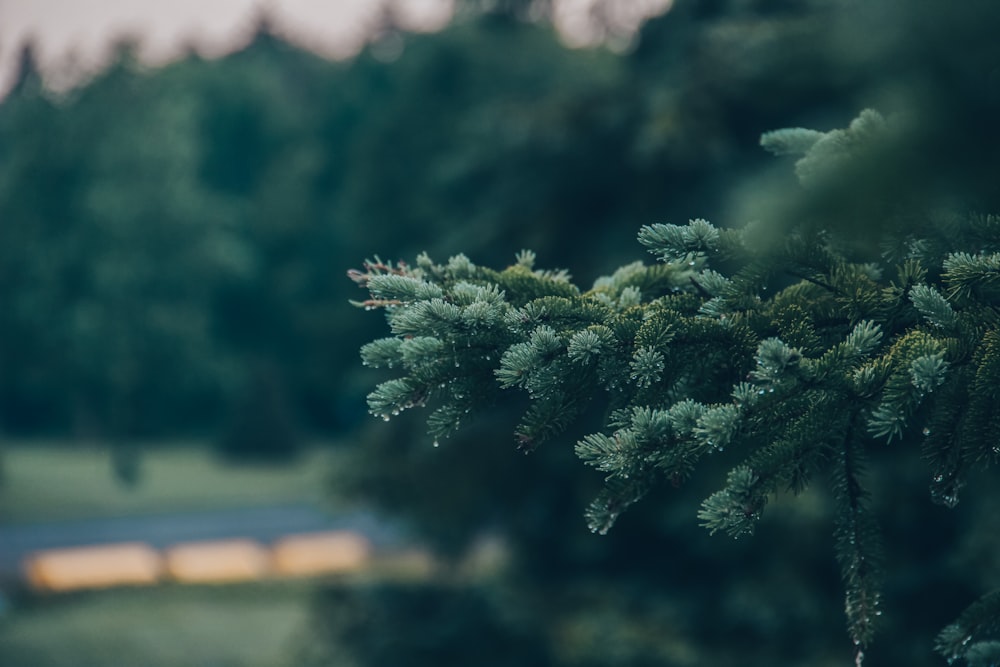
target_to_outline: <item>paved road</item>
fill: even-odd
[[[159,549],[183,542],[236,538],[254,539],[266,545],[288,534],[333,530],[355,530],[367,536],[376,548],[390,546],[403,540],[401,531],[371,513],[363,512],[341,515],[329,515],[313,505],[289,505],[216,510],[200,512],[7,525],[0,525],[0,580],[19,577],[22,558],[35,551],[56,548],[126,542],[142,542]]]

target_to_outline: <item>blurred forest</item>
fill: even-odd
[[[508,435],[515,412],[504,407],[435,450],[418,417],[371,424],[363,396],[380,379],[357,360],[359,345],[382,334],[383,321],[348,304],[361,293],[343,272],[376,253],[392,261],[426,251],[438,261],[462,251],[478,264],[505,267],[523,247],[533,249],[543,266],[566,268],[584,285],[641,255],[634,236],[641,224],[704,217],[724,226],[797,211],[791,167],[762,154],[759,134],[782,126],[841,127],[867,106],[892,114],[920,106],[930,119],[923,152],[898,179],[879,181],[883,198],[906,190],[1000,212],[994,123],[1000,96],[1000,52],[993,35],[1000,11],[981,0],[954,11],[945,3],[755,0],[677,0],[669,13],[648,22],[627,49],[567,50],[547,22],[523,20],[523,3],[495,3],[490,11],[465,11],[447,30],[431,35],[402,34],[388,15],[381,33],[364,53],[349,62],[328,62],[279,38],[264,21],[243,50],[215,61],[191,55],[162,69],[147,69],[124,42],[112,67],[82,87],[60,96],[45,90],[27,46],[16,87],[0,108],[0,432],[13,436],[97,439],[119,444],[197,435],[234,457],[290,458],[308,436],[356,442],[357,464],[333,474],[335,489],[410,520],[457,568],[427,584],[332,586],[317,595],[312,636],[297,665],[686,665],[843,664],[847,654],[836,564],[828,556],[829,522],[821,489],[794,506],[777,505],[750,542],[728,543],[697,528],[694,509],[719,480],[700,478],[683,490],[662,490],[603,539],[587,532],[581,511],[599,483],[560,442],[522,458]],[[995,536],[981,530],[994,500],[988,493],[949,514],[921,495],[891,496],[889,489],[920,474],[876,460],[872,474],[883,481],[879,506],[901,508],[886,533],[918,538],[922,554],[890,577],[886,636],[872,652],[874,664],[934,665],[931,638],[970,600],[997,582]],[[476,538],[503,536],[513,565],[486,584],[459,568]],[[373,635],[375,626],[394,628],[392,641]]]
[[[356,315],[346,301],[357,294],[343,272],[374,252],[393,260],[425,250],[435,257],[463,252],[482,264],[506,265],[521,248],[532,248],[547,265],[564,266],[586,282],[635,256],[634,230],[648,221],[724,214],[727,186],[762,160],[755,141],[761,131],[799,118],[840,120],[855,111],[867,68],[844,68],[810,45],[826,31],[813,9],[732,12],[681,3],[668,16],[647,26],[637,48],[621,56],[605,50],[567,51],[548,26],[521,22],[502,10],[459,21],[439,35],[400,35],[389,21],[369,51],[349,63],[327,62],[279,39],[264,22],[243,51],[211,62],[193,55],[162,69],[145,69],[125,42],[113,66],[90,83],[59,97],[42,88],[29,45],[23,54],[17,86],[0,108],[0,299],[4,304],[0,346],[0,426],[10,434],[134,437],[213,432],[245,406],[262,400],[308,433],[343,433],[364,417],[356,350],[377,324]],[[389,63],[384,45],[401,40],[406,49]]]

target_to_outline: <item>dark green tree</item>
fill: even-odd
[[[951,509],[971,476],[1000,459],[1000,420],[995,409],[1000,378],[1000,321],[995,310],[1000,272],[1000,217],[926,210],[919,194],[888,208],[880,197],[865,197],[851,206],[797,209],[801,217],[723,230],[704,220],[642,227],[638,239],[661,263],[632,263],[581,291],[563,271],[537,270],[533,252],[520,252],[516,263],[501,271],[478,266],[460,254],[439,265],[424,253],[412,264],[370,261],[349,276],[370,293],[358,306],[385,311],[393,336],[371,342],[360,350],[366,366],[399,370],[368,396],[370,412],[387,420],[412,407],[431,406],[428,430],[436,445],[474,415],[495,405],[507,390],[522,390],[530,401],[514,432],[518,447],[530,451],[564,432],[597,402],[607,408],[603,428],[578,440],[574,451],[584,462],[605,474],[605,486],[584,513],[592,531],[606,533],[622,513],[663,481],[681,485],[707,460],[736,457],[723,487],[703,502],[697,516],[708,530],[738,537],[753,534],[768,501],[787,493],[797,494],[824,477],[833,499],[835,556],[840,566],[848,628],[859,664],[881,621],[886,552],[865,468],[888,445],[920,451],[928,466],[931,500]],[[799,156],[794,168],[809,203],[837,201],[888,164],[897,164],[936,133],[913,119],[888,119],[866,109],[846,129],[823,132],[798,128],[764,134],[760,143],[773,154]],[[938,637],[938,649],[951,661],[964,657],[970,665],[991,664],[997,645],[997,594],[990,594],[970,607]],[[917,164],[904,173],[919,182],[922,166]]]

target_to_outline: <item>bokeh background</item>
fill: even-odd
[[[16,666],[554,665],[567,667],[697,665],[844,665],[850,658],[824,486],[773,505],[752,541],[710,537],[696,524],[696,507],[724,479],[726,460],[680,489],[663,488],[602,537],[588,533],[581,512],[602,481],[572,457],[573,437],[597,428],[596,420],[525,458],[513,446],[517,398],[434,449],[416,413],[385,424],[368,416],[364,396],[383,376],[359,365],[359,345],[386,332],[383,319],[348,304],[363,295],[344,273],[369,257],[411,260],[423,250],[439,261],[462,251],[479,265],[506,266],[522,248],[533,249],[541,266],[568,269],[580,286],[642,256],[634,237],[640,225],[702,217],[724,226],[789,215],[801,196],[789,163],[765,156],[757,144],[760,133],[782,127],[842,128],[863,108],[928,117],[921,154],[860,198],[934,194],[933,203],[996,211],[1000,12],[989,3],[788,0],[426,0],[139,2],[0,0],[0,387],[0,664]],[[998,586],[996,496],[986,478],[953,512],[930,504],[920,459],[877,454],[871,472],[890,547],[884,630],[869,654],[872,664],[936,665],[932,637],[975,597]],[[74,547],[137,542],[164,559],[186,543],[225,548],[202,554],[218,574],[187,582],[175,567],[148,585],[81,585],[66,593],[25,573],[32,553]],[[276,551],[290,535],[356,537],[356,558],[304,574],[280,572]]]

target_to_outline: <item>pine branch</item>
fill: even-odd
[[[922,448],[923,458],[928,461],[931,473],[930,496],[933,502],[953,509],[959,503],[959,492],[964,485],[969,465],[963,458],[961,440],[955,436],[963,419],[969,379],[969,368],[959,368],[953,381],[943,387],[936,403],[936,409],[931,412],[922,429]]]
[[[891,218],[874,230],[884,261],[855,256],[856,245],[840,231],[803,223],[788,229],[782,240],[760,248],[753,227],[721,230],[705,220],[642,227],[638,241],[661,261],[654,266],[629,263],[582,292],[564,271],[536,270],[534,253],[521,251],[515,264],[501,271],[480,267],[461,254],[440,265],[421,254],[414,266],[373,261],[348,276],[371,294],[360,306],[384,310],[393,336],[369,342],[361,351],[363,363],[401,375],[378,386],[368,398],[371,412],[386,419],[406,408],[433,404],[427,427],[435,441],[459,428],[466,416],[512,391],[523,392],[530,403],[514,433],[520,449],[528,451],[568,430],[595,395],[604,393],[614,409],[601,429],[578,440],[574,450],[583,463],[605,474],[605,487],[585,512],[590,529],[604,534],[622,513],[662,480],[680,485],[704,458],[722,450],[737,450],[742,460],[729,471],[725,487],[705,500],[696,516],[709,531],[749,536],[772,494],[802,491],[819,471],[830,471],[836,500],[835,548],[845,588],[845,614],[859,665],[878,624],[882,569],[881,538],[864,483],[864,450],[876,441],[918,438],[930,467],[932,500],[953,507],[968,472],[1000,461],[1000,310],[1000,217],[931,215]],[[773,153],[802,155],[795,169],[806,187],[825,187],[899,137],[897,126],[868,110],[845,129],[822,133],[797,129],[766,135],[762,141]],[[1000,625],[1000,598],[988,597],[939,637],[939,651],[972,664],[988,664],[1000,647],[990,635]]]
[[[909,424],[911,416],[927,395],[944,383],[948,368],[942,343],[925,332],[914,330],[901,337],[888,351],[885,360],[890,370],[884,384],[881,400],[872,412],[869,421],[869,430],[875,437],[890,440],[901,436]]]
[[[698,513],[698,518],[702,520],[702,525],[709,530],[711,534],[721,530],[736,538],[745,535],[752,535],[757,521],[760,517],[767,498],[766,493],[762,493],[759,487],[760,478],[747,466],[738,466],[729,472],[725,488],[711,496],[703,502],[702,508]]]
[[[957,620],[942,630],[935,641],[935,649],[947,659],[950,664],[959,659],[966,659],[969,667],[996,664],[986,658],[997,659],[997,641],[1000,630],[1000,591],[995,591],[982,597],[963,611]]]
[[[629,478],[625,479],[616,477],[608,484],[590,504],[585,512],[585,518],[590,531],[604,535],[608,532],[623,511],[646,495],[651,487],[650,483],[646,480],[638,478]]]
[[[944,262],[945,272],[943,276],[944,282],[948,285],[950,296],[965,299],[969,299],[978,291],[994,289],[1000,284],[1000,253],[979,254],[975,255],[965,252],[958,252],[948,256]]]
[[[838,465],[834,467],[834,489],[838,506],[835,535],[837,558],[841,566],[842,578],[846,589],[845,604],[849,633],[857,649],[857,661],[859,664],[864,649],[873,638],[878,618],[882,613],[879,608],[882,582],[882,553],[880,532],[870,509],[868,495],[860,480],[863,470],[861,447],[855,437],[852,418],[843,440]]]
[[[954,330],[958,323],[958,318],[953,308],[943,296],[935,289],[927,285],[917,285],[910,290],[909,296],[914,305],[921,314],[925,318],[933,325],[947,331]]]
[[[720,231],[712,224],[702,219],[696,219],[683,226],[659,223],[642,227],[639,234],[639,242],[664,262],[685,262],[692,267],[696,265],[696,257],[714,254],[720,249]]]
[[[1000,460],[1000,412],[996,409],[1000,398],[1000,330],[990,330],[983,335],[972,361],[976,373],[968,386],[967,404],[959,430],[962,460],[969,464],[981,467]]]

